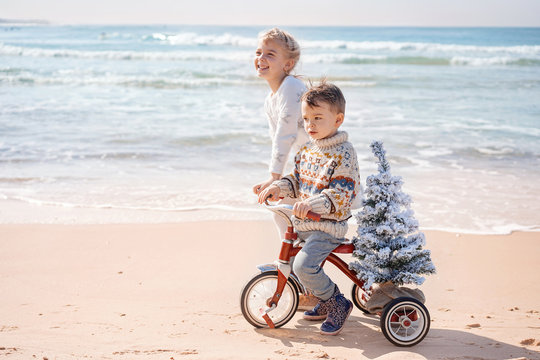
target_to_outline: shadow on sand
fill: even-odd
[[[256,329],[259,334],[279,340],[286,347],[292,347],[296,344],[321,344],[329,350],[333,347],[344,347],[359,350],[364,357],[372,359],[395,352],[407,352],[419,354],[428,359],[516,359],[514,358],[540,359],[540,353],[526,348],[500,342],[490,338],[475,334],[471,331],[463,331],[437,328],[432,326],[425,339],[418,345],[411,347],[397,347],[390,343],[384,336],[380,329],[378,316],[366,316],[362,317],[350,316],[346,326],[338,336],[326,336],[319,333],[320,323],[300,320],[292,328],[266,329]],[[480,328],[473,331],[481,332]],[[494,358],[493,353],[498,354]]]

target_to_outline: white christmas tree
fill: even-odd
[[[381,142],[375,141],[371,144],[372,151],[378,159],[378,174],[369,176],[366,181],[366,198],[363,202],[363,208],[356,216],[359,227],[356,236],[353,240],[356,249],[352,255],[358,259],[350,263],[349,267],[357,272],[358,278],[365,281],[364,288],[368,289],[375,283],[384,283],[390,281],[397,286],[405,284],[422,284],[426,278],[420,275],[435,273],[435,268],[431,260],[430,251],[422,248],[425,244],[425,237],[423,233],[418,231],[418,222],[414,218],[414,213],[410,206],[411,200],[409,196],[401,191],[403,182],[400,176],[391,176],[390,167],[385,155],[385,151]]]

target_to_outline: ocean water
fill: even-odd
[[[0,25],[0,223],[73,223],[172,222],[206,219],[257,219],[270,218],[251,192],[252,185],[266,178],[271,145],[262,105],[269,88],[264,81],[256,77],[252,62],[258,34],[265,27],[185,26],[92,26]],[[341,87],[348,102],[344,127],[358,151],[362,180],[377,170],[368,144],[375,139],[384,141],[394,174],[404,177],[404,190],[413,197],[413,208],[422,228],[477,233],[506,233],[516,230],[539,230],[540,220],[540,28],[460,28],[286,27],[298,39],[303,51],[296,72],[306,80],[325,77]]]

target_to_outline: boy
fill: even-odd
[[[338,130],[344,120],[345,100],[339,88],[323,81],[318,85],[310,88],[302,97],[302,113],[305,129],[311,141],[305,144],[295,157],[294,173],[274,182],[259,194],[258,202],[262,203],[268,198],[290,197],[300,199],[293,206],[293,222],[300,239],[304,240],[305,244],[294,260],[293,270],[304,286],[312,291],[319,301],[313,309],[304,313],[304,320],[319,320],[326,319],[321,326],[321,333],[327,335],[335,335],[340,332],[353,307],[352,303],[341,294],[337,286],[324,272],[320,265],[335,248],[345,241],[344,237],[347,231],[347,220],[351,215],[351,203],[361,189],[356,152],[348,139],[347,133]],[[310,210],[322,215],[320,223],[310,220],[305,216]]]

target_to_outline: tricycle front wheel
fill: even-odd
[[[371,292],[371,291],[365,292],[361,287],[356,284],[355,283],[352,287],[352,292],[351,294],[352,300],[355,306],[359,309],[366,314],[370,314],[366,307],[366,304],[369,299]]]
[[[260,314],[260,309],[266,310],[268,301],[273,297],[277,287],[278,271],[268,271],[254,276],[244,287],[241,296],[241,311],[246,320],[252,325],[258,328],[269,327]],[[298,290],[290,278],[289,278],[286,284],[281,297],[276,308],[268,313],[269,316],[272,320],[277,328],[282,326],[292,319],[297,309],[299,300]]]

